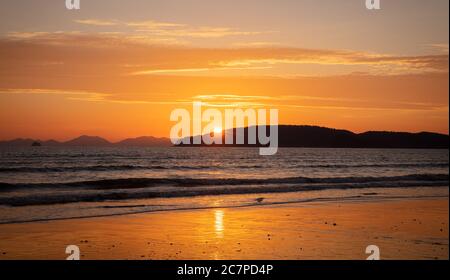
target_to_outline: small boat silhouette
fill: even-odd
[[[264,199],[264,197],[261,197],[256,199],[255,198],[256,202],[261,203]]]

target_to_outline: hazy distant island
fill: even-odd
[[[361,133],[355,133],[350,131],[316,126],[296,125],[279,125],[279,147],[300,147],[323,148],[411,148],[434,149],[449,149],[449,135],[427,132],[414,133],[402,132],[372,131]],[[41,146],[80,147],[169,147],[173,145],[169,138],[160,138],[149,136],[145,136],[134,138],[130,138],[117,142],[111,142],[103,138],[96,136],[85,136],[85,135],[65,142],[61,142],[54,140],[42,141],[35,139],[23,139],[21,138],[8,141],[0,141],[0,147],[25,147],[38,146],[37,143]],[[242,147],[255,146],[246,144],[242,145],[233,144],[235,145],[211,145],[215,146]],[[199,145],[180,144],[179,147],[207,146],[205,144]],[[245,140],[247,142],[247,132],[248,128],[244,128]]]
[[[160,138],[149,136],[145,136],[134,138],[130,138],[114,143],[107,140],[103,138],[96,136],[89,136],[83,135],[71,140],[63,142],[58,141],[54,140],[43,141],[32,139],[26,139],[20,138],[8,141],[0,141],[0,147],[23,147],[32,146],[69,147],[165,147],[173,145],[169,138]]]

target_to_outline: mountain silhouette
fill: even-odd
[[[309,126],[279,125],[279,147],[300,147],[323,148],[398,148],[449,149],[449,135],[428,132],[412,133],[403,132],[371,131],[357,134],[347,130],[343,130],[314,126]],[[172,146],[170,139],[145,136],[134,138],[130,138],[114,143],[97,136],[88,136],[84,135],[66,142],[59,142],[54,140],[42,141],[35,139],[25,139],[21,138],[8,141],[0,141],[0,146],[30,147],[35,142],[39,142],[42,146],[81,147],[165,147]],[[258,146],[245,144],[240,145],[235,144],[233,145],[211,145],[214,146],[233,146],[237,147]],[[244,128],[245,142],[246,144],[247,139],[248,128]],[[198,145],[188,145],[180,144],[176,146],[200,146]],[[235,136],[236,134],[236,129],[232,129]]]
[[[111,142],[107,141],[107,140],[97,136],[88,136],[84,135],[63,143],[64,146],[94,146],[92,147],[101,146],[111,146],[112,144]]]
[[[279,125],[278,128],[279,147],[300,147],[323,148],[421,148],[428,149],[432,148],[441,149],[448,149],[448,144],[449,136],[442,134],[426,132],[414,133],[401,132],[373,131],[358,134],[347,130],[343,130],[314,126]],[[210,146],[241,146],[245,147],[250,146],[260,146],[247,144],[247,138],[248,128],[244,128],[244,132],[245,144],[240,145],[236,144],[230,145],[216,144]],[[234,143],[236,143],[236,129],[233,129],[234,139]],[[180,144],[176,146],[199,146],[190,144]],[[222,142],[224,143],[225,132],[222,136]],[[192,137],[190,137],[190,143],[192,143]],[[269,128],[267,128],[267,135],[269,132]],[[256,127],[257,132],[260,129]]]
[[[65,142],[61,142],[54,140],[42,141],[35,139],[26,139],[20,138],[8,141],[0,141],[0,146],[7,147],[25,147],[32,146],[32,144],[36,142],[41,143],[41,146],[62,147],[163,147],[172,146],[170,139],[166,138],[160,138],[148,136],[139,137],[135,138],[129,138],[116,143],[111,142],[103,138],[96,136],[91,136],[83,135],[78,137],[71,140]]]

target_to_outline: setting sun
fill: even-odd
[[[214,134],[221,134],[222,132],[222,128],[220,127],[215,127],[214,130]]]

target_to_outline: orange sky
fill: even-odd
[[[262,15],[242,10],[235,17],[248,16],[241,24],[232,24],[218,15],[216,20],[204,14],[204,26],[200,22],[202,18],[167,12],[161,1],[149,1],[155,5],[161,4],[161,13],[127,10],[135,4],[144,5],[142,1],[134,0],[118,15],[119,2],[102,10],[95,6],[84,5],[80,12],[59,11],[56,7],[34,7],[38,9],[47,8],[46,14],[18,22],[12,16],[0,14],[0,96],[0,139],[23,137],[66,140],[82,134],[97,135],[113,140],[145,135],[168,136],[172,124],[169,119],[171,110],[178,108],[190,108],[195,99],[220,108],[232,106],[246,108],[278,108],[281,124],[306,124],[348,129],[357,132],[369,130],[426,131],[448,133],[448,34],[448,12],[442,13],[442,5],[448,5],[448,1],[433,0],[425,7],[434,13],[419,14],[425,4],[413,1],[417,13],[386,5],[376,19],[362,6],[355,4],[362,1],[352,0],[356,6],[344,5],[355,18],[345,24],[338,18],[329,17],[321,23],[311,17],[305,22],[281,8],[278,16],[272,15],[264,22],[258,21]],[[407,33],[400,30],[384,30],[384,36],[372,27],[373,35],[384,42],[367,43],[371,37],[361,40],[361,25],[376,21],[393,20],[393,9],[399,18],[408,22],[429,16],[433,18],[425,26]],[[301,1],[297,8],[326,9],[332,2]],[[304,36],[303,42],[299,33],[305,35],[310,30],[326,30],[331,26],[338,28],[342,37],[328,32],[316,33],[316,37]],[[18,7],[27,1],[20,0],[15,4],[1,4],[2,14],[9,9],[19,13]],[[277,1],[262,1],[260,6],[277,7]],[[333,6],[337,15],[343,7]],[[297,31],[291,28],[296,23],[299,27]],[[50,28],[47,22],[58,24]],[[204,9],[214,9],[210,4]]]

